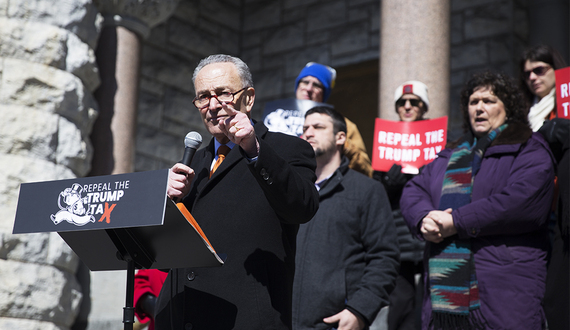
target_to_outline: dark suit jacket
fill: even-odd
[[[208,179],[210,165],[214,157],[214,140],[206,147],[197,152],[191,164],[196,173],[190,192],[184,202],[218,253],[228,254],[225,263],[221,268],[192,268],[171,270],[157,301],[156,330],[174,329],[213,330],[236,329],[289,329],[291,325],[291,300],[295,253],[295,242],[298,225],[310,220],[318,208],[318,194],[314,186],[316,164],[312,147],[305,141],[299,138],[271,132],[261,123],[256,123],[255,130],[260,146],[260,151],[257,161],[250,163],[241,148],[235,146],[212,177]]]

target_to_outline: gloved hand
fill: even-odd
[[[402,167],[401,165],[393,164],[389,171],[385,173],[385,174],[381,179],[381,180],[386,186],[395,187],[403,186],[407,183],[407,179],[404,173],[402,173]]]
[[[570,138],[570,120],[562,118],[555,118],[545,122],[538,132],[542,134],[545,139],[549,144],[549,146],[557,162],[560,161],[564,153],[564,146]]]
[[[154,318],[155,308],[157,297],[151,294],[147,293],[140,299],[138,303],[139,303],[140,307],[144,313],[148,315],[152,318]]]
[[[539,133],[541,133],[545,139],[549,144],[557,143],[564,144],[564,142],[570,138],[570,120],[563,118],[556,118],[544,122],[543,126],[539,129]]]

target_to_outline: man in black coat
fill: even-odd
[[[246,64],[238,58],[225,55],[213,55],[199,62],[193,77],[196,94],[193,104],[198,108],[204,124],[213,137],[207,147],[197,151],[189,167],[179,163],[171,168],[168,185],[168,196],[174,199],[181,199],[199,224],[217,252],[228,254],[225,263],[221,268],[192,268],[171,270],[157,301],[156,330],[203,329],[291,329],[291,299],[295,252],[295,239],[299,224],[310,220],[318,208],[318,195],[314,186],[315,174],[314,152],[309,144],[299,138],[271,132],[261,123],[255,123],[249,118],[255,97],[251,74]],[[214,163],[218,158],[216,151],[221,144],[232,148],[217,170],[210,176]]]
[[[381,308],[387,305],[397,274],[399,252],[395,228],[388,199],[383,187],[379,182],[348,168],[348,160],[343,154],[343,147],[346,140],[346,123],[343,116],[329,107],[315,107],[306,112],[302,138],[308,141],[315,151],[317,163],[317,186],[319,190],[320,202],[319,210],[310,222],[301,225],[298,233],[295,277],[293,291],[293,330],[318,329],[361,330],[372,324]]]

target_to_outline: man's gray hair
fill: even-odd
[[[237,70],[241,80],[242,84],[242,88],[249,87],[253,87],[253,82],[251,73],[246,63],[239,58],[228,55],[222,54],[217,54],[215,55],[211,55],[201,60],[196,68],[195,68],[192,79],[193,84],[195,84],[195,80],[197,76],[199,71],[209,64],[218,63],[230,63],[234,64]]]

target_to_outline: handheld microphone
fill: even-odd
[[[187,134],[184,140],[185,147],[185,151],[183,156],[182,163],[189,166],[196,151],[202,144],[202,137],[198,132],[192,131]]]

